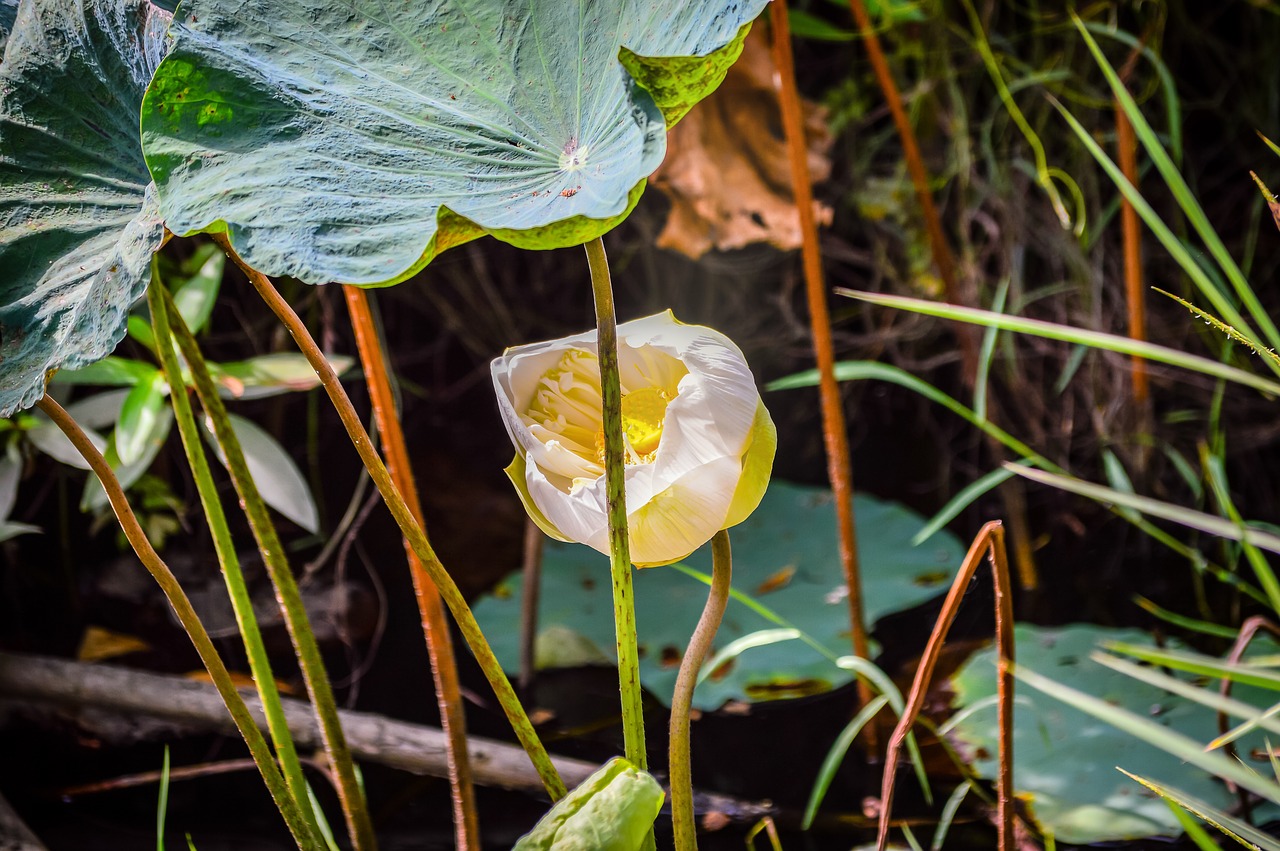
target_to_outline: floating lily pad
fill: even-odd
[[[260,271],[320,283],[392,284],[410,276],[441,251],[487,232],[521,247],[548,248],[579,244],[604,233],[629,212],[664,155],[666,127],[719,84],[765,0],[616,0],[582,3],[565,0],[457,0],[436,3],[309,0],[285,0],[267,5],[230,0],[188,0],[173,24],[175,47],[157,72],[142,114],[143,143],[169,228],[178,234],[224,230],[243,257]]]
[[[143,0],[22,0],[0,66],[0,417],[35,403],[43,393],[46,374],[52,369],[81,367],[107,355],[124,335],[128,307],[144,291],[150,257],[162,240],[163,226],[139,143],[138,120],[143,93],[163,53],[168,15]]]
[[[695,691],[694,706],[712,711],[730,700],[752,702],[824,692],[851,681],[853,673],[836,666],[833,658],[850,653],[849,615],[838,551],[834,504],[829,491],[773,481],[756,513],[730,531],[734,559],[733,588],[815,639],[821,651],[797,639],[748,648],[703,681]],[[958,570],[965,550],[956,538],[941,532],[915,548],[909,543],[925,521],[899,505],[860,495],[854,500],[868,622],[922,603],[944,591]],[[547,542],[539,608],[540,658],[558,658],[545,642],[575,636],[570,661],[594,657],[582,652],[582,640],[608,660],[616,659],[608,558],[583,545]],[[705,604],[708,586],[673,566],[639,570],[634,577],[642,684],[660,700],[669,702],[681,656]],[[515,574],[477,604],[474,611],[501,662],[509,670],[517,670],[521,577]],[[732,599],[714,643],[716,651],[748,635],[780,626],[740,600]],[[711,570],[709,545],[687,558],[685,564],[706,574]]]
[[[1157,782],[1168,783],[1220,809],[1230,809],[1236,799],[1219,780],[1156,747],[1036,690],[1018,685],[1014,729],[1014,789],[1040,827],[1061,841],[1080,844],[1182,834],[1182,829],[1164,801],[1118,771],[1117,767]],[[1205,743],[1219,735],[1215,714],[1203,706],[1134,679],[1088,658],[1106,641],[1152,646],[1152,638],[1144,632],[1083,625],[1047,629],[1020,624],[1015,631],[1018,664]],[[996,770],[995,682],[994,651],[987,650],[973,656],[951,680],[959,710],[988,701],[956,726],[950,737],[982,777],[994,777]],[[1275,702],[1276,693],[1237,686],[1232,696],[1264,708]],[[1237,742],[1241,755],[1266,748],[1261,734],[1253,734]],[[1265,762],[1255,765],[1260,772],[1271,773]],[[1164,643],[1169,650],[1178,647],[1177,641]]]

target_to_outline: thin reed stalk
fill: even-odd
[[[447,738],[447,757],[452,798],[456,848],[460,851],[478,851],[480,844],[477,806],[467,747],[465,715],[452,639],[439,591],[407,540],[403,540],[428,653],[443,730]],[[385,354],[376,329],[366,292],[359,287],[344,285],[343,290],[385,456],[388,471],[415,520],[426,534],[425,523],[401,422],[396,410]]]

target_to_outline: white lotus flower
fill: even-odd
[[[776,432],[742,352],[725,336],[711,328],[679,323],[670,311],[618,325],[623,424],[626,459],[625,477],[631,559],[641,567],[677,562],[705,543],[719,530],[741,523],[758,505],[768,483],[776,447]],[[600,383],[595,330],[575,336],[508,349],[492,363],[492,375],[505,426],[518,451],[508,472],[533,520],[552,538],[586,544],[603,553],[609,553]]]

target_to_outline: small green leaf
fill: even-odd
[[[517,840],[513,851],[639,851],[661,809],[665,796],[661,787],[653,777],[620,757],[607,763],[552,807],[531,832]]]
[[[171,283],[174,301],[178,311],[192,333],[196,334],[205,326],[214,306],[222,281],[227,257],[216,244],[207,244],[201,246],[183,267],[190,270],[185,281],[178,280]]]
[[[56,383],[68,385],[132,387],[140,383],[146,383],[159,374],[159,370],[151,364],[139,360],[115,356],[111,356],[78,369],[59,371],[53,379]]]
[[[22,458],[12,447],[0,455],[0,521],[6,521],[16,502],[17,490],[22,470]]]
[[[314,533],[319,529],[318,511],[305,479],[285,449],[269,434],[254,423],[232,413],[229,417],[232,428],[240,442],[250,474],[256,484],[264,502],[307,531]],[[220,462],[226,467],[225,455],[213,438],[211,425],[205,422],[206,435]]]
[[[264,398],[288,392],[305,391],[320,386],[320,379],[302,354],[285,352],[259,356],[242,361],[209,365],[223,397],[244,400]],[[354,364],[351,358],[339,355],[329,355],[328,361],[338,375],[345,373]]]
[[[127,332],[128,336],[151,351],[155,351],[154,335],[148,319],[137,313],[130,313],[127,322]]]
[[[114,435],[114,443],[120,464],[128,465],[136,463],[142,455],[161,419],[162,411],[166,410],[168,388],[163,375],[156,372],[149,381],[136,385],[124,401]]]
[[[132,464],[122,464],[117,456],[114,443],[109,444],[105,453],[106,460],[113,470],[121,487],[127,489],[137,483],[149,469],[168,437],[174,421],[174,416],[171,406],[166,405],[162,409],[140,456]],[[109,501],[106,493],[96,476],[89,476],[86,480],[78,509],[84,513],[93,513],[108,506]]]
[[[853,41],[858,38],[858,33],[840,28],[810,13],[797,9],[790,9],[788,15],[790,28],[793,36],[800,38],[805,38],[822,41],[841,42]]]

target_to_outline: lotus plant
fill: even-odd
[[[695,848],[689,753],[689,712],[698,672],[727,604],[731,566],[727,529],[745,520],[759,504],[767,486],[777,445],[776,431],[741,350],[723,334],[708,327],[680,323],[670,311],[617,325],[617,356],[624,468],[626,529],[631,561],[640,568],[679,561],[709,541],[713,541],[713,577],[710,597],[683,660],[672,703],[670,767],[676,848]],[[584,544],[613,556],[606,474],[606,410],[597,330],[560,339],[510,348],[491,363],[498,404],[517,455],[506,471],[533,521],[553,539]],[[627,640],[634,642],[634,615],[629,616],[630,637],[619,619],[619,662],[625,697]]]

